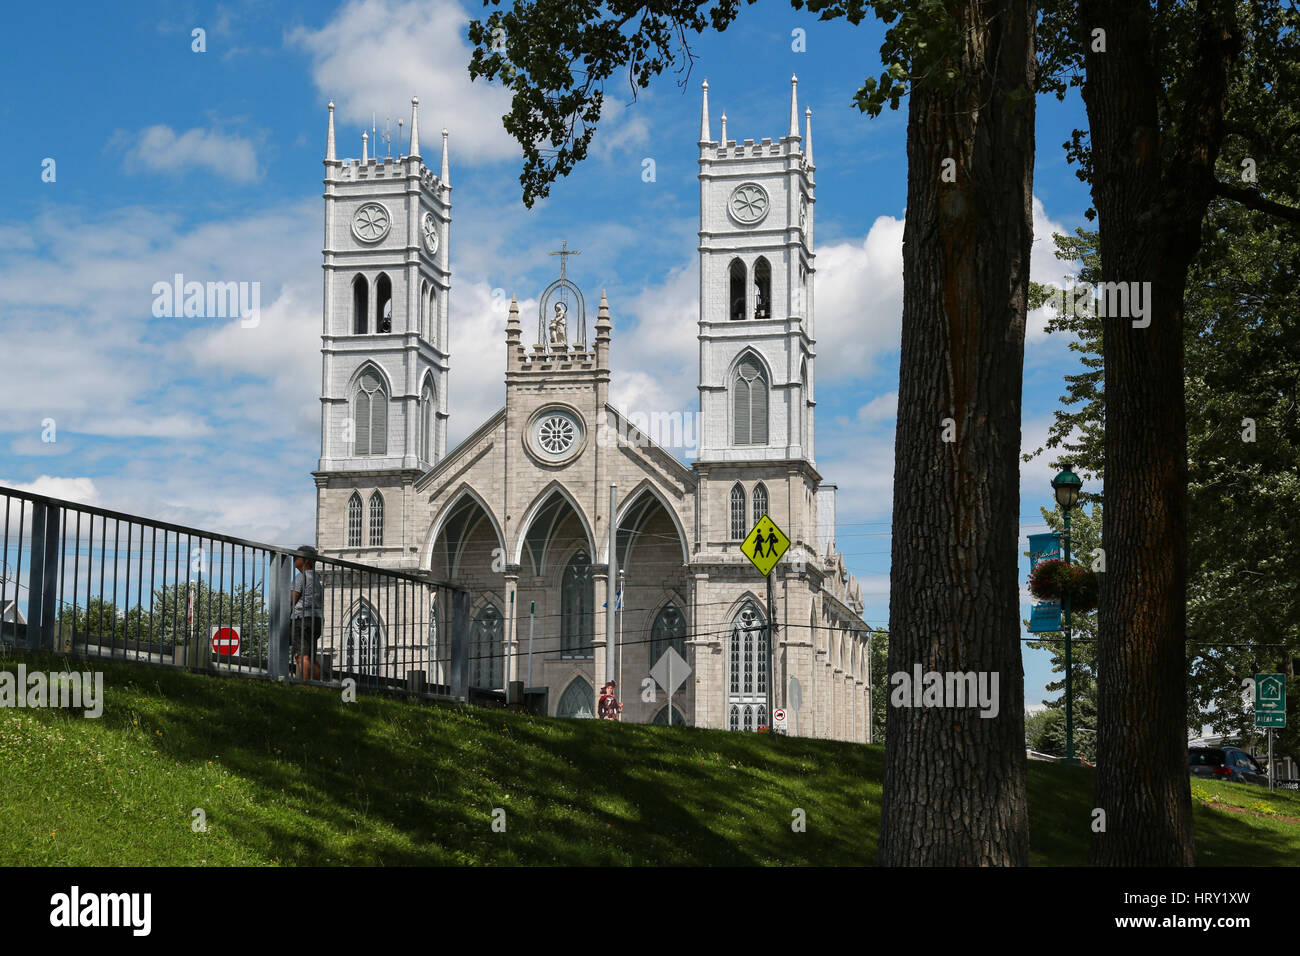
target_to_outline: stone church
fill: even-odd
[[[318,549],[330,556],[426,574],[469,590],[469,686],[500,690],[514,680],[545,691],[549,714],[590,717],[604,681],[618,679],[624,720],[753,731],[768,724],[768,684],[792,734],[868,742],[870,628],[864,623],[862,594],[836,547],[834,485],[826,483],[815,464],[814,173],[810,109],[801,130],[793,77],[788,128],[780,139],[728,140],[724,113],[718,140],[713,137],[705,82],[698,149],[700,298],[698,334],[700,423],[698,458],[685,465],[609,402],[618,326],[616,306],[570,279],[567,246],[560,247],[558,277],[539,294],[536,317],[512,300],[502,331],[507,347],[502,408],[448,452],[449,380],[455,336],[451,313],[451,195],[447,130],[442,130],[440,168],[424,165],[414,97],[407,154],[380,159],[364,135],[361,159],[338,160],[331,102],[326,154],[321,456],[316,471]],[[344,663],[381,672],[400,654],[382,608],[360,601],[346,612]],[[769,674],[766,583],[738,546],[764,513],[788,535],[792,546],[772,572],[776,630]],[[446,668],[446,611],[434,602],[427,617],[431,682],[440,684]],[[648,674],[671,647],[687,663],[689,676],[670,702]],[[615,529],[615,581],[611,582],[611,522]]]

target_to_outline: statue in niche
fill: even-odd
[[[554,307],[554,316],[549,324],[549,344],[551,348],[567,348],[567,305],[562,302],[557,302]]]

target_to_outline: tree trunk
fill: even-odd
[[[1135,327],[1133,316],[1109,316],[1102,318],[1106,405],[1103,549],[1106,557],[1098,631],[1098,726],[1096,806],[1105,811],[1105,830],[1096,835],[1091,858],[1098,865],[1193,865],[1195,861],[1187,753],[1185,592],[1187,572],[1186,485],[1186,418],[1184,404],[1183,301],[1187,272],[1201,242],[1201,222],[1211,195],[1233,48],[1231,0],[1210,0],[1195,7],[1198,24],[1196,91],[1188,94],[1175,137],[1163,142],[1157,96],[1163,79],[1153,53],[1151,7],[1131,0],[1082,0],[1077,38],[1086,48],[1083,95],[1089,118],[1093,167],[1093,201],[1098,213],[1102,282],[1149,283],[1147,327]],[[1094,51],[1094,29],[1105,30],[1105,52]]]
[[[895,459],[888,668],[891,675],[922,670],[997,675],[998,715],[983,718],[976,708],[890,706],[887,719],[885,773],[879,860],[882,865],[1025,865],[1028,859],[1018,567],[1019,465],[1023,355],[1030,247],[1034,124],[1034,0],[990,0],[963,3],[957,12],[964,38],[955,85],[946,90],[918,80],[910,95],[908,129],[908,191],[904,241],[904,303]],[[955,160],[955,183],[942,179],[947,159]]]

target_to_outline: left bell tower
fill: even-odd
[[[337,158],[333,105],[331,101],[325,160],[321,420],[321,455],[314,475],[318,489],[317,546],[323,551],[398,567],[415,566],[415,541],[403,541],[415,481],[442,458],[446,447],[451,204],[446,130],[442,131],[441,167],[437,173],[423,163],[419,138],[418,98],[413,97],[408,143],[388,143],[385,157],[363,132],[361,159]]]

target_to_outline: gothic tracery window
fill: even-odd
[[[344,636],[343,661],[343,668],[348,671],[368,675],[375,675],[379,673],[382,650],[382,632],[374,613],[369,606],[362,604],[354,613]]]
[[[575,677],[570,683],[562,695],[557,706],[557,716],[561,717],[585,719],[594,717],[594,699],[592,686],[587,681],[580,677]]]
[[[685,659],[686,655],[685,635],[686,631],[684,616],[674,603],[670,602],[657,615],[652,625],[650,651],[650,665],[653,667],[670,646]]]
[[[369,511],[369,545],[374,547],[383,545],[384,529],[384,500],[380,491],[376,491],[370,496]]]
[[[578,550],[564,569],[561,588],[561,656],[567,658],[592,658],[593,652],[594,580],[591,573],[590,558],[584,550]]]
[[[493,604],[486,604],[476,616],[472,630],[470,671],[472,686],[488,689],[502,689],[504,685],[504,668],[503,619],[499,610]]]
[[[362,541],[362,515],[363,509],[361,497],[358,492],[354,492],[348,502],[347,544],[348,548],[360,548]]]
[[[768,673],[767,633],[764,618],[752,601],[747,601],[733,619],[730,637],[728,694],[729,700],[729,729],[753,731],[767,724],[766,700]]]
[[[743,541],[747,534],[746,521],[746,495],[742,485],[738,483],[732,487],[730,495],[730,540]]]
[[[764,484],[760,482],[755,487],[753,491],[753,523],[756,524],[763,515],[768,513],[768,497],[767,490]]]

